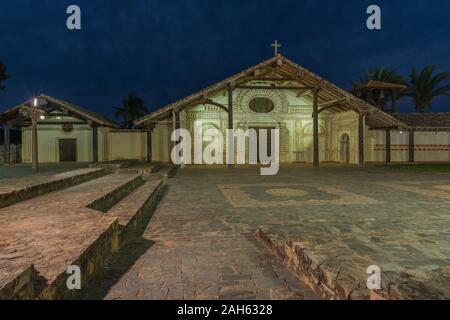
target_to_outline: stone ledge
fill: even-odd
[[[110,216],[117,217],[121,228],[121,241],[125,241],[135,230],[141,221],[141,215],[149,210],[159,202],[163,183],[161,180],[151,180],[146,182],[133,192],[127,196],[110,210],[107,214]]]
[[[300,244],[270,233],[266,230],[260,228],[254,233],[257,239],[271,249],[274,254],[280,258],[287,267],[297,274],[300,279],[306,283],[313,289],[322,293],[325,298],[335,300],[398,300],[421,299],[443,299],[444,294],[428,287],[405,272],[400,273],[388,272],[383,273],[381,290],[368,290],[365,282],[360,279],[359,280],[347,272],[343,272],[340,268],[331,268],[330,263],[314,253]]]
[[[37,273],[33,265],[27,267],[21,268],[11,272],[6,279],[2,277],[2,283],[0,283],[0,300],[14,299],[15,300],[30,300],[35,298],[36,292],[35,284],[37,281]]]
[[[22,201],[28,200],[38,196],[58,190],[67,188],[79,184],[98,178],[106,174],[106,170],[102,168],[97,169],[83,169],[71,171],[63,174],[50,175],[48,181],[44,182],[21,186],[9,191],[0,193],[0,208],[6,207]]]

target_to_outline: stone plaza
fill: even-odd
[[[144,169],[142,165],[110,171],[106,168],[49,168],[39,176],[26,176],[20,167],[0,167],[9,171],[8,178],[2,178],[1,196],[6,203],[0,211],[0,298],[55,299],[80,297],[84,299],[374,299],[450,299],[450,173],[424,173],[383,166],[356,167],[329,164],[316,169],[308,165],[283,165],[277,176],[260,176],[258,167],[245,166],[233,168],[196,166],[179,168],[175,174],[165,166],[156,170]],[[83,289],[74,296],[65,289],[66,267],[74,263],[83,266]],[[381,268],[382,290],[367,290],[367,268],[374,264]],[[34,192],[36,188],[44,191],[24,197],[20,191]],[[11,180],[11,171],[17,169],[21,177]]]
[[[441,299],[450,297],[450,233],[449,200],[450,174],[420,173],[382,167],[363,168],[331,166],[318,169],[294,165],[282,168],[280,175],[273,177],[260,177],[256,168],[217,169],[194,167],[180,170],[174,179],[169,180],[168,192],[157,209],[144,233],[144,238],[154,242],[105,294],[108,299],[200,299],[317,298],[324,297],[334,299]],[[372,293],[366,287],[367,269],[371,264],[381,267],[383,291]],[[302,249],[298,257],[299,250],[287,250],[293,246]],[[315,290],[315,296],[305,285]]]

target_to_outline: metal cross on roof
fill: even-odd
[[[281,48],[282,46],[279,42],[278,44],[278,40],[274,40],[276,41],[272,44],[271,45],[274,49],[274,53],[276,57],[278,54],[278,48]]]

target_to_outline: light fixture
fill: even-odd
[[[37,107],[38,103],[38,99],[36,98],[35,97],[33,103],[34,107]]]
[[[41,120],[45,120],[45,115],[41,115],[40,118]]]

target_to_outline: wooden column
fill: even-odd
[[[234,130],[233,123],[233,88],[230,86],[228,89],[228,129],[230,130]],[[234,154],[234,134],[229,133],[231,134],[230,135],[227,140],[230,144],[231,145],[227,145],[227,149],[229,150],[228,155],[227,163],[229,163],[227,168],[233,168],[234,166]]]
[[[358,162],[360,166],[364,166],[365,164],[365,116],[364,112],[359,114],[358,127],[358,150],[359,158],[358,156],[359,161]]]
[[[93,163],[97,163],[98,161],[98,127],[95,125],[93,125],[92,128],[92,136],[93,142],[92,140],[93,154]]]
[[[152,162],[152,128],[149,127],[147,130],[146,134],[147,138],[147,151],[146,153],[147,157],[147,161],[148,163]]]
[[[414,130],[409,130],[409,162],[415,162],[415,134]]]
[[[172,113],[173,123],[173,130],[177,130],[180,129],[180,113],[178,110],[174,110]],[[179,144],[180,140],[180,139],[179,135],[176,135],[176,141],[173,142],[173,148],[174,148]],[[169,152],[170,161],[169,159],[169,161],[173,163],[172,159],[171,158],[171,152]]]
[[[6,125],[4,127],[4,148],[5,164],[10,164],[10,127]]]
[[[386,131],[386,162],[387,164],[391,163],[391,131],[392,130],[388,129]]]
[[[32,151],[31,155],[32,161],[32,173],[35,174],[38,172],[38,140],[37,123],[37,119],[34,115],[31,120],[32,124]]]
[[[319,167],[320,163],[319,150],[319,120],[318,99],[319,90],[314,90],[313,97],[313,164],[315,167]]]

